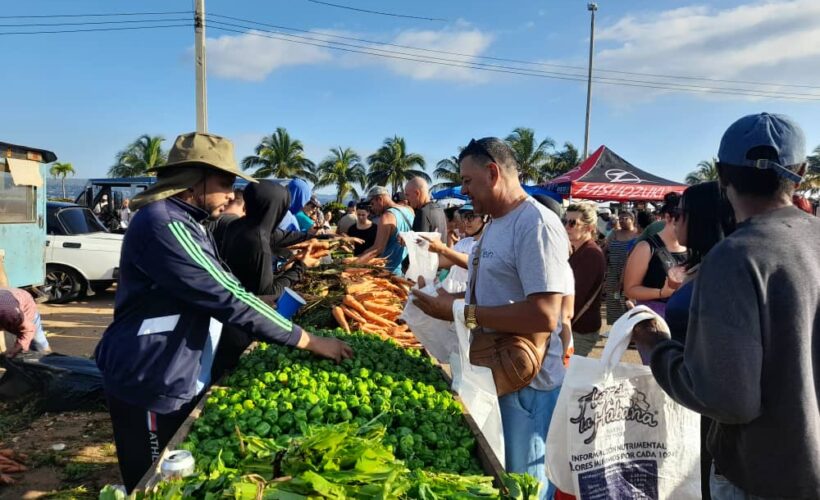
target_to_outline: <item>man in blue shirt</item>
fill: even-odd
[[[399,242],[399,233],[412,231],[414,217],[409,210],[402,210],[392,199],[387,189],[381,186],[375,186],[368,192],[367,197],[371,207],[371,212],[380,217],[377,232],[375,244],[358,257],[358,263],[366,263],[374,258],[380,257],[386,259],[386,268],[395,274],[401,274],[402,263],[408,253],[407,249]]]

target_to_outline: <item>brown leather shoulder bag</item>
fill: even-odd
[[[528,386],[540,371],[546,351],[549,334],[545,332],[532,334],[522,334],[506,332],[485,332],[479,327],[474,330],[470,350],[470,362],[475,365],[487,367],[492,370],[498,396],[503,396]],[[482,244],[488,232],[489,224],[472,256],[473,265],[470,277],[470,304],[476,304],[476,285]]]

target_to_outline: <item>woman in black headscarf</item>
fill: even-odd
[[[295,261],[290,269],[274,275],[274,249],[272,243],[272,234],[285,215],[290,205],[289,193],[286,188],[276,183],[262,180],[257,184],[249,184],[245,189],[246,216],[231,223],[226,231],[223,247],[223,258],[243,287],[261,297],[267,302],[273,302],[279,297],[284,289],[300,281],[304,273],[304,267],[300,261]]]
[[[294,260],[288,269],[274,273],[275,255],[290,254],[287,249],[277,248],[276,241],[272,242],[272,234],[284,217],[290,205],[290,196],[287,189],[277,183],[262,180],[255,184],[248,184],[244,191],[246,215],[230,223],[221,246],[221,256],[245,289],[260,297],[265,302],[273,305],[286,287],[291,287],[303,278],[305,267],[300,260]],[[212,380],[217,380],[224,370],[236,366],[240,355],[250,343],[250,338],[241,331],[226,326],[215,357],[212,373]]]

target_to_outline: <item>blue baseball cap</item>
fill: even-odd
[[[786,115],[762,113],[742,117],[732,124],[723,135],[718,154],[719,162],[730,165],[751,167],[759,169],[773,169],[779,175],[797,183],[803,179],[794,170],[806,161],[805,135],[799,125]],[[777,154],[777,160],[763,159],[748,159],[747,155],[750,150],[757,147],[769,147],[774,149]]]
[[[458,208],[458,212],[474,212],[474,208],[472,204],[468,203],[467,203]]]

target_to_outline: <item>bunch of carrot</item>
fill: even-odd
[[[341,273],[346,292],[341,304],[333,307],[332,312],[334,318],[341,328],[349,332],[354,328],[385,338],[392,338],[405,347],[418,349],[421,345],[406,324],[399,324],[397,320],[409,295],[409,290],[413,283],[380,269],[351,267]]]
[[[10,474],[25,472],[29,469],[22,463],[28,458],[23,454],[15,453],[12,449],[0,449],[0,485],[7,485],[14,484],[15,480]]]

